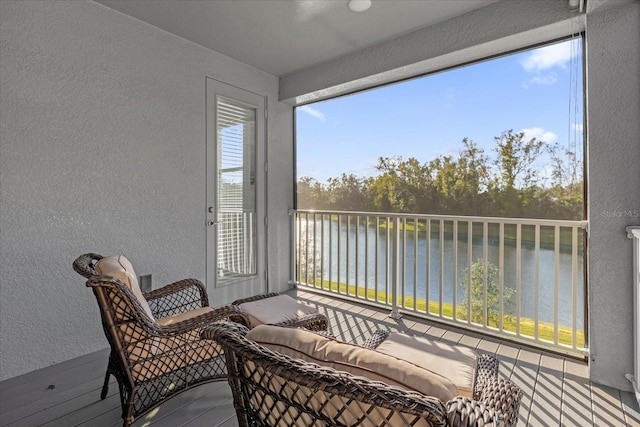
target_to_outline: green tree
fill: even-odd
[[[577,156],[575,152],[568,149],[563,149],[557,144],[551,148],[552,170],[552,187],[547,191],[548,203],[551,217],[559,219],[578,220],[582,219],[584,215],[584,191],[582,173],[582,162]]]
[[[330,209],[338,210],[353,211],[361,210],[366,207],[367,192],[364,186],[365,179],[360,179],[353,174],[342,174],[340,178],[329,178],[327,188],[328,204]]]
[[[493,199],[498,205],[503,216],[516,217],[531,216],[528,210],[529,205],[535,203],[534,193],[539,182],[539,169],[536,164],[542,154],[548,151],[548,147],[545,142],[532,138],[526,141],[524,132],[516,132],[509,130],[502,133],[499,137],[495,137],[496,145],[495,150],[499,157],[494,162],[497,171],[492,184],[494,194]]]
[[[480,148],[470,139],[463,138],[463,149],[456,159],[452,156],[441,156],[431,161],[430,170],[434,177],[434,183],[438,196],[438,211],[433,213],[465,215],[484,215],[487,211],[486,194],[489,183],[489,171],[488,158]]]
[[[313,178],[309,177],[302,177],[298,180],[297,189],[297,205],[299,209],[328,209],[328,203],[324,187],[317,181]]]
[[[439,156],[424,164],[414,157],[405,160],[399,156],[379,158],[376,167],[379,175],[360,178],[352,174],[343,174],[337,178],[330,178],[324,186],[310,177],[301,177],[298,183],[298,208],[303,209],[321,209],[436,214],[569,219],[582,219],[584,214],[583,202],[582,165],[574,153],[532,138],[527,140],[523,132],[508,130],[495,138],[494,157],[487,154],[472,140],[466,137],[462,141],[462,148],[458,155]],[[551,166],[550,188],[546,186],[542,174],[543,166]],[[548,165],[543,165],[543,161],[550,161]]]
[[[376,211],[387,212],[396,212],[399,198],[398,190],[399,186],[399,178],[397,172],[397,164],[403,159],[400,157],[386,157],[388,158],[379,157],[376,169],[380,174],[371,181],[369,189],[371,190],[370,198],[373,202]]]
[[[428,166],[420,163],[417,159],[412,157],[406,160],[401,157],[379,158],[376,168],[381,174],[372,181],[371,186],[374,195],[372,199],[383,211],[386,207],[388,212],[410,212],[425,213],[432,204],[433,200],[433,188],[430,171]]]
[[[456,210],[456,200],[454,194],[454,190],[457,179],[457,168],[456,163],[452,156],[440,156],[431,161],[430,165],[434,178],[434,185],[437,196],[437,203],[432,208],[431,213],[446,214]]]
[[[489,204],[486,201],[486,194],[488,189],[490,177],[489,168],[489,161],[483,150],[477,146],[477,144],[468,138],[464,138],[462,142],[464,147],[459,156],[455,196],[457,200],[460,214],[471,215],[486,215]]]
[[[428,165],[422,164],[414,157],[410,157],[408,160],[401,162],[398,166],[398,172],[400,184],[400,198],[404,202],[400,207],[400,212],[416,212],[423,213],[428,211],[433,202],[433,196],[434,190],[432,182],[430,170]]]
[[[470,292],[471,310],[471,322],[483,324],[484,318],[485,296],[485,260],[479,259],[471,265],[471,275],[468,268],[463,272],[460,286],[462,287],[464,298],[462,305],[464,312],[462,317],[464,318],[469,309],[469,294]],[[486,294],[487,324],[498,324],[500,312],[500,286],[499,267],[487,261],[486,268]],[[504,287],[502,292],[503,308],[503,314],[508,315],[512,314],[513,308],[513,297],[516,291],[508,287]]]

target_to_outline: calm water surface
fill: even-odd
[[[318,277],[324,279],[389,292],[392,274],[393,249],[385,229],[376,234],[376,227],[371,225],[349,226],[327,219],[315,222],[315,255],[311,246],[306,259],[315,261]],[[454,302],[454,271],[457,271],[456,305],[462,305],[466,292],[462,285],[463,277],[468,274],[470,245],[466,236],[459,236],[457,244],[457,261],[454,252],[454,241],[451,233],[445,233],[442,240],[437,230],[428,237],[426,231],[408,231],[405,236],[401,234],[399,276],[405,295],[426,299],[433,301]],[[583,258],[581,252],[576,258],[576,291],[574,296],[572,268],[573,257],[570,251],[558,251],[558,269],[556,278],[556,251],[552,248],[540,248],[537,255],[539,296],[536,301],[536,252],[532,243],[523,241],[520,256],[520,290],[512,298],[514,314],[518,298],[522,317],[535,318],[536,302],[539,320],[545,322],[554,322],[554,294],[558,294],[558,321],[560,325],[572,326],[574,301],[576,306],[577,328],[583,329],[584,305],[583,299],[584,291]],[[516,290],[518,285],[518,252],[513,242],[506,242],[504,246],[504,286]],[[487,247],[487,260],[497,267],[500,262],[499,234],[490,232]],[[484,258],[483,240],[482,235],[473,237],[471,245],[471,256],[473,262]],[[309,221],[309,242],[313,241],[314,223]]]

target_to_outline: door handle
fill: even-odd
[[[208,220],[207,223],[208,226],[213,226],[217,225],[221,223],[221,221],[218,221]]]

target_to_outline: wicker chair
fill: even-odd
[[[141,416],[173,396],[197,385],[212,381],[225,380],[227,373],[224,357],[221,349],[215,342],[200,339],[200,333],[204,327],[216,321],[231,319],[247,324],[246,318],[236,307],[230,306],[214,309],[209,306],[207,293],[202,283],[194,279],[182,280],[144,294],[140,292],[135,279],[135,287],[125,284],[126,279],[100,274],[97,270],[96,264],[105,257],[91,253],[79,256],[73,263],[74,270],[89,280],[85,284],[92,289],[99,305],[104,332],[111,347],[101,398],[106,398],[110,374],[118,381],[124,426],[128,426]],[[121,258],[132,269],[124,257],[117,257],[119,263]]]
[[[217,323],[204,330],[203,337],[214,340],[222,346],[227,360],[228,376],[240,427],[259,426],[344,426],[388,426],[514,426],[517,422],[518,412],[522,391],[511,382],[497,379],[498,361],[492,356],[480,358],[475,389],[476,399],[459,396],[445,403],[437,398],[336,370],[277,353],[245,337],[248,330],[243,325],[230,323]],[[379,330],[362,346],[373,349],[385,339],[387,333]]]

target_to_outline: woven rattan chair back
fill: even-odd
[[[96,254],[86,254],[77,258],[73,264],[74,270],[88,279],[86,285],[92,289],[98,303],[103,329],[111,348],[105,380],[101,395],[102,400],[107,396],[109,375],[114,375],[118,383],[124,426],[128,426],[141,416],[169,398],[194,386],[208,382],[226,379],[226,364],[220,347],[214,341],[200,339],[201,330],[212,322],[225,320],[242,315],[235,307],[228,306],[213,310],[208,307],[208,300],[204,286],[196,279],[186,279],[144,294],[153,314],[153,319],[148,315],[129,287],[113,277],[96,274],[94,264],[103,257]],[[162,324],[162,319],[174,315],[182,316],[179,321]]]

